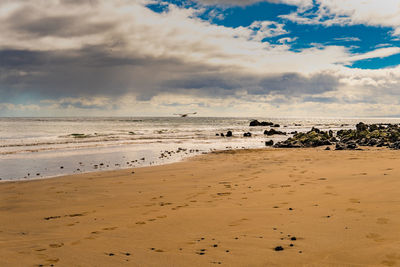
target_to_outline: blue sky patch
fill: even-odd
[[[284,28],[288,33],[266,38],[261,41],[278,45],[282,44],[282,38],[292,38],[293,41],[289,42],[291,51],[298,52],[304,49],[319,46],[342,46],[347,48],[351,53],[358,54],[366,53],[381,47],[400,46],[400,40],[392,37],[392,27],[380,27],[361,25],[339,26],[340,25],[327,26],[319,24],[299,24],[285,19],[280,16],[296,12],[297,7],[292,5],[262,2],[246,6],[229,6],[211,5],[205,6],[193,1],[168,0],[146,6],[154,11],[159,13],[168,11],[168,3],[175,5],[181,8],[202,8],[203,12],[199,12],[198,17],[211,23],[217,25],[234,28],[242,26],[247,27],[256,21],[272,21],[277,23],[284,24]],[[385,58],[382,58],[359,61],[347,67],[360,68],[383,68],[391,66],[395,66],[399,64],[400,55],[396,55]],[[314,5],[314,7],[308,10],[304,16],[308,18],[314,17],[318,9],[318,5]],[[329,16],[321,20],[323,21],[330,18]]]

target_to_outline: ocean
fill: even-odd
[[[249,127],[250,120],[269,121],[279,124],[278,130],[289,133],[295,131],[307,131],[314,127],[324,130],[334,130],[354,128],[356,123],[362,121],[366,123],[400,123],[400,119],[347,119],[257,118],[166,117],[109,117],[73,118],[0,118],[0,177],[1,181],[12,180],[21,180],[45,178],[71,174],[127,168],[132,168],[176,162],[192,156],[216,150],[259,148],[265,147],[265,141],[269,140],[278,141],[285,140],[288,136],[277,135],[271,136],[264,136],[263,131],[271,127]],[[233,131],[233,137],[223,137],[215,135],[228,132]],[[243,137],[244,132],[252,132],[252,137]]]

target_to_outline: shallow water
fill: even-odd
[[[0,118],[0,179],[5,180],[34,179],[69,174],[102,170],[109,170],[163,164],[178,161],[190,156],[208,152],[214,150],[246,148],[262,148],[266,140],[280,141],[288,137],[276,135],[269,137],[263,135],[263,131],[271,127],[249,127],[249,122],[253,119],[257,119],[261,121],[270,121],[282,125],[278,129],[285,132],[300,131],[307,131],[314,126],[323,130],[351,128],[360,121],[368,123],[399,123],[400,119],[301,119],[248,118],[207,118],[193,117],[183,118],[171,117],[159,118],[148,117],[128,118]],[[235,134],[233,138],[219,137],[215,133],[226,133],[229,129]],[[243,137],[243,132],[252,132],[252,137],[248,138]]]

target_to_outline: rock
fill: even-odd
[[[275,124],[270,127],[280,127],[280,125],[279,124]]]
[[[292,135],[299,133],[297,131],[293,131],[289,133],[292,134],[294,134]]]
[[[347,143],[346,144],[346,149],[352,150],[357,148],[357,144],[354,142],[349,142]]]
[[[356,126],[356,130],[359,131],[359,132],[368,130],[368,126],[362,122],[358,123]]]
[[[245,137],[250,137],[253,135],[249,132],[245,133],[242,135]]]
[[[228,131],[226,134],[226,137],[232,137],[233,136],[232,131]]]
[[[379,130],[379,127],[375,124],[373,124],[369,126],[369,131],[372,132],[376,130]]]
[[[345,144],[338,142],[337,144],[336,142],[335,150],[344,150],[345,148]]]
[[[337,143],[336,144],[335,150],[352,150],[357,149],[357,144],[353,141],[349,141],[346,143],[339,142]]]
[[[216,136],[220,136],[220,134],[216,133]]]
[[[332,137],[328,140],[331,142],[337,142],[338,141],[337,138],[333,137]]]
[[[312,127],[311,131],[310,132],[322,133],[320,132],[322,131],[317,128],[313,127]]]
[[[261,126],[261,124],[258,120],[254,120],[250,122],[249,126]]]
[[[286,132],[278,131],[274,129],[269,129],[271,130],[266,130],[264,131],[264,135],[269,135],[267,136],[276,135],[286,135]]]
[[[325,150],[331,150],[331,148],[330,147],[326,147]]]
[[[268,140],[270,141],[266,141],[265,144],[267,146],[271,146],[275,143],[274,142],[273,140]]]
[[[223,137],[224,137],[224,133],[221,133],[220,136]]]
[[[398,150],[400,149],[400,141],[398,141],[394,143],[389,146],[390,148]]]
[[[273,249],[276,251],[282,251],[285,249],[281,246],[278,246]]]
[[[288,140],[290,139],[283,141],[275,144],[274,147],[279,148],[300,148],[305,146],[302,143],[295,140]]]
[[[249,126],[272,126],[273,124],[272,122],[268,122],[262,121],[264,122],[259,122],[258,120],[254,120],[252,121],[251,121]]]

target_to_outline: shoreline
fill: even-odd
[[[185,266],[190,262],[192,266],[263,266],[267,265],[288,266],[377,265],[392,266],[400,263],[400,232],[397,227],[400,220],[400,197],[398,193],[400,171],[398,167],[399,151],[376,148],[360,151],[326,151],[322,148],[285,149],[273,148],[219,151],[193,157],[187,160],[170,164],[137,168],[133,174],[130,169],[63,176],[56,179],[0,182],[0,265],[9,266],[65,266],[80,265],[113,266],[117,265],[140,266]]]
[[[331,151],[335,151],[333,144],[326,146],[315,147],[293,148],[276,148],[267,146],[262,148],[241,148],[221,149],[205,152],[201,152],[200,154],[188,155],[185,157],[178,158],[174,158],[174,160],[166,162],[159,162],[154,164],[132,167],[127,167],[112,169],[107,169],[101,170],[101,169],[76,173],[66,174],[58,174],[60,175],[42,177],[27,179],[21,179],[23,178],[12,180],[0,179],[0,183],[17,182],[26,182],[42,180],[53,179],[75,176],[80,175],[85,175],[102,173],[120,171],[135,170],[141,168],[145,168],[161,166],[179,163],[186,162],[191,160],[195,160],[197,157],[201,157],[206,156],[210,154],[227,153],[230,151],[252,151],[275,150],[279,149],[282,150],[301,150],[308,149],[323,150],[327,147],[331,147]],[[362,147],[361,146],[362,150],[353,150],[356,151],[377,151],[392,150],[384,147],[383,148],[375,147],[370,147],[366,147]]]

